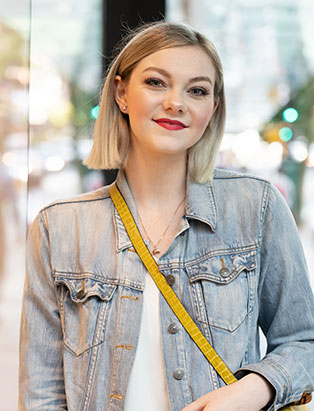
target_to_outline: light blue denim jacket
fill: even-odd
[[[186,208],[179,233],[159,262],[161,273],[174,276],[173,289],[201,330],[233,372],[240,376],[247,371],[259,372],[276,388],[276,398],[270,410],[299,399],[303,392],[313,392],[314,364],[314,303],[305,261],[296,226],[284,200],[271,184],[259,178],[216,169],[212,184],[188,183]],[[21,327],[20,360],[20,389],[19,410],[115,411],[124,409],[124,400],[138,341],[146,271],[131,243],[109,196],[108,186],[68,200],[53,203],[39,213],[30,232],[27,245],[27,270]],[[165,300],[161,296],[160,307],[162,342],[167,386],[171,411],[177,411],[206,393],[224,384],[180,324]],[[119,172],[118,185],[137,222],[135,204],[123,172]],[[267,355],[260,359],[259,326],[268,340]]]

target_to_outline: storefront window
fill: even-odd
[[[40,208],[52,201],[91,189],[101,184],[101,176],[86,171],[81,164],[89,149],[91,142],[91,128],[94,120],[92,108],[96,105],[102,70],[102,4],[100,0],[92,0],[87,3],[72,0],[56,1],[39,0],[8,2],[1,8],[0,21],[0,42],[1,46],[0,63],[0,174],[0,360],[1,410],[17,410],[18,339],[21,304],[25,271],[24,262],[26,231]]]

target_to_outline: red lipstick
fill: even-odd
[[[174,120],[166,118],[162,118],[154,120],[160,126],[169,130],[180,130],[186,128],[187,126],[183,123],[177,120]]]

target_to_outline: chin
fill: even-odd
[[[153,145],[155,146],[155,150],[158,151],[169,154],[178,154],[186,151],[187,149],[186,145],[180,144],[180,143],[177,139],[173,139],[169,140],[170,139],[165,139],[164,141],[160,141],[160,139]]]
[[[185,154],[187,151],[187,149],[185,148],[179,147],[181,148],[175,147],[164,146],[162,147],[156,147],[155,152],[157,152],[161,154],[170,155],[174,156],[179,155]]]

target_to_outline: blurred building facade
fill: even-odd
[[[307,81],[308,77],[314,73],[313,60],[313,24],[314,18],[313,1],[305,0],[297,2],[293,0],[269,0],[262,2],[255,0],[250,1],[240,0],[213,2],[202,0],[193,1],[167,0],[167,19],[174,21],[185,21],[203,32],[214,42],[222,59],[225,75],[228,109],[227,132],[237,132],[249,128],[258,128],[271,117],[273,112],[286,102],[294,91]]]
[[[224,67],[227,103],[227,116],[226,133],[220,153],[219,167],[238,169],[260,175],[273,181],[285,196],[298,222],[302,221],[302,202],[304,173],[313,167],[314,135],[314,99],[310,91],[314,76],[313,56],[314,28],[314,0],[268,0],[264,2],[239,0],[212,2],[204,0],[193,1],[187,0],[167,0],[167,19],[174,21],[184,21],[197,28],[211,39],[218,49]],[[288,122],[283,115],[286,108],[297,110],[293,104],[297,105],[298,119]]]

